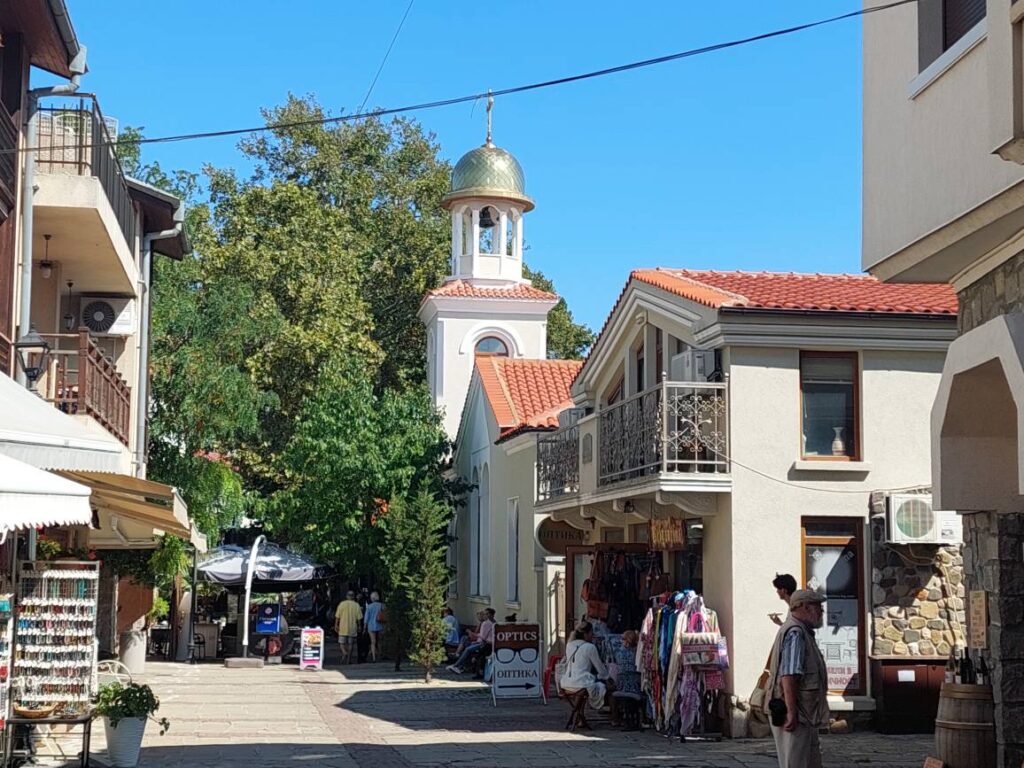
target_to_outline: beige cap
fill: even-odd
[[[795,609],[806,603],[824,603],[827,599],[826,595],[822,592],[815,590],[805,590],[796,590],[790,598],[789,602],[791,609]]]

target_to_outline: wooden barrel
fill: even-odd
[[[947,768],[996,768],[996,747],[992,690],[988,685],[969,685],[944,683],[941,689],[937,715],[935,736],[937,756]]]

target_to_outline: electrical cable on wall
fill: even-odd
[[[383,108],[367,112],[361,110],[351,114],[296,121],[281,122],[252,127],[200,132],[139,139],[133,145],[169,143],[259,133],[294,128],[343,123],[438,108],[472,102],[490,95],[499,96],[510,95],[563,85],[671,62],[776,38],[916,3],[919,0],[895,0],[889,3],[765,33],[593,71],[517,86],[393,108]],[[0,154],[35,151],[39,147],[24,147],[11,150],[0,150]],[[98,142],[93,144],[80,145],[82,149],[110,145],[117,142]],[[364,103],[372,91],[372,84]]]

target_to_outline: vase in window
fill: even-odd
[[[846,456],[846,447],[843,439],[844,427],[833,427],[833,429],[835,436],[832,442],[831,446],[832,456]]]

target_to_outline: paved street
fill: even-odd
[[[447,676],[427,687],[410,674],[395,675],[386,664],[357,666],[345,671],[301,672],[292,666],[254,670],[230,670],[214,664],[196,666],[150,663],[146,679],[163,699],[160,714],[172,720],[171,732],[160,737],[154,727],[148,730],[141,764],[153,768],[214,765],[225,768],[322,766],[326,768],[445,768],[466,766],[504,768],[643,766],[702,768],[769,768],[775,765],[769,741],[678,744],[651,733],[624,733],[599,723],[591,734],[581,735],[563,732],[566,710],[560,702],[503,704],[493,709],[485,688],[466,679]],[[893,768],[920,768],[932,739],[928,737],[883,737],[871,733],[825,738],[826,765],[835,768],[871,765]],[[103,749],[102,726],[97,728],[97,747]]]

